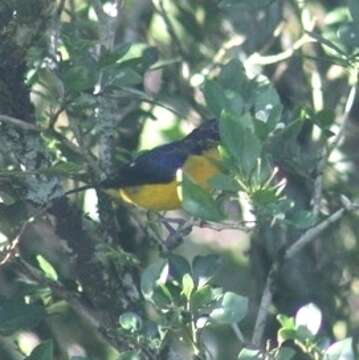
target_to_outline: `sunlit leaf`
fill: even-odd
[[[253,121],[251,115],[248,113],[235,117],[227,113],[222,114],[219,124],[220,134],[222,143],[226,148],[243,172],[247,177],[256,165],[257,160],[260,156],[262,148],[262,145],[260,141],[254,133],[253,126]]]
[[[121,314],[119,318],[119,323],[124,330],[128,330],[134,332],[140,330],[142,326],[142,320],[140,316],[133,312],[126,312],[122,314]]]
[[[262,357],[260,351],[258,350],[243,348],[240,352],[237,358],[239,360],[258,360],[262,359]]]
[[[203,90],[207,105],[211,112],[218,118],[220,117],[223,110],[229,108],[229,103],[225,95],[224,90],[218,82],[214,80],[208,80],[205,84]]]
[[[182,256],[175,254],[170,254],[168,257],[169,269],[169,273],[171,277],[175,279],[179,282],[181,282],[183,277],[185,274],[189,274],[191,273],[191,269],[190,265],[186,259]]]
[[[346,339],[336,342],[333,344],[325,351],[323,360],[353,360],[356,358],[355,357],[352,345],[352,338],[346,338]]]
[[[209,184],[215,189],[220,190],[235,192],[240,190],[240,187],[233,178],[233,177],[226,175],[222,173],[219,173],[213,177],[209,180]]]
[[[221,258],[217,255],[211,254],[204,256],[197,256],[194,258],[192,263],[193,275],[199,289],[200,288],[206,285],[213,277],[218,270],[221,263]]]
[[[193,280],[190,274],[186,274],[183,276],[182,283],[182,292],[185,296],[188,301],[191,297],[191,295],[195,287],[194,281]]]
[[[39,345],[31,352],[30,356],[26,357],[25,360],[53,360],[53,353],[54,351],[53,346],[53,342],[54,341],[51,340],[44,342]]]
[[[232,292],[226,292],[224,295],[222,300],[218,307],[215,308],[210,314],[211,319],[214,323],[229,324],[233,324],[238,322],[242,320],[246,316],[248,308],[248,299],[245,297],[239,295]]]
[[[322,320],[322,314],[320,310],[315,304],[311,303],[308,304],[300,308],[296,314],[295,319],[295,323],[297,327],[299,326],[303,326],[307,328],[311,333],[312,335],[316,335],[318,332],[320,328]]]
[[[122,44],[116,48],[111,51],[106,51],[104,50],[101,54],[101,56],[98,61],[100,67],[103,67],[115,64],[115,63],[123,58],[127,53],[130,49],[132,44],[130,43],[124,43],[126,44]]]
[[[140,353],[137,351],[126,351],[128,352],[123,352],[119,354],[118,359],[119,360],[141,360]]]
[[[205,190],[200,186],[195,183],[187,176],[183,174],[183,178],[181,184],[181,190],[182,206],[185,211],[194,216],[203,219],[211,221],[219,221],[223,219],[223,215],[217,205],[217,204],[208,191]]]
[[[219,299],[218,298],[223,294],[215,291],[214,290],[211,286],[206,286],[206,285],[199,288],[200,289],[194,291],[191,298],[191,304],[194,311],[208,309],[211,304],[212,304]]]
[[[41,255],[37,255],[36,258],[36,259],[38,262],[40,268],[44,273],[46,277],[54,281],[56,281],[58,280],[58,276],[56,271],[52,265]]]
[[[279,350],[276,356],[276,360],[289,360],[293,359],[296,354],[296,352],[293,348],[282,346]]]
[[[143,295],[146,299],[151,300],[153,296],[155,288],[161,284],[165,284],[168,276],[169,269],[168,262],[164,260],[160,260],[148,266],[143,272],[141,278],[141,290]]]
[[[296,227],[300,229],[306,229],[314,225],[315,225],[317,219],[316,218],[315,214],[312,213],[314,212],[304,210],[301,210],[297,211],[287,220]]]

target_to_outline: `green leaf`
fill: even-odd
[[[187,260],[183,257],[175,254],[171,254],[168,256],[169,270],[170,276],[175,279],[180,283],[181,282],[184,275],[187,274],[191,273],[191,269],[190,265]]]
[[[233,158],[243,172],[245,176],[249,176],[254,167],[256,166],[257,160],[261,155],[262,145],[253,131],[253,121],[251,115],[248,113],[235,117],[227,113],[223,113],[220,119],[219,125],[221,141]]]
[[[23,302],[18,299],[13,299],[9,300],[1,298],[0,301],[0,334],[5,335],[9,335],[20,329],[36,327],[39,322],[45,317],[45,312],[42,306],[35,304],[27,304]]]
[[[284,346],[280,348],[278,354],[277,352],[275,360],[290,360],[296,355],[296,351],[293,348],[285,347]]]
[[[352,345],[352,338],[347,338],[345,339],[337,342],[333,344],[325,351],[323,360],[350,360],[355,359],[354,353]]]
[[[316,216],[310,211],[302,210],[298,210],[300,211],[296,211],[290,219],[288,219],[289,223],[300,229],[306,229],[313,226],[316,222]]]
[[[36,259],[38,262],[40,268],[44,273],[46,277],[54,281],[56,281],[58,280],[58,276],[56,271],[52,265],[41,255],[37,255],[36,258]]]
[[[256,89],[253,95],[254,111],[254,123],[256,131],[255,132],[257,136],[264,140],[266,139],[270,132],[272,132],[280,121],[281,119],[283,106],[282,105],[278,94],[271,84],[266,80],[264,84],[260,84]]]
[[[216,294],[215,290],[214,292],[212,287],[208,286],[204,286],[199,289],[194,291],[191,298],[191,306],[194,311],[199,311],[207,309],[211,304],[218,300],[218,294]]]
[[[209,109],[215,117],[220,118],[221,114],[224,109],[228,109],[230,105],[226,98],[224,90],[218,82],[214,80],[207,80],[204,86],[203,92],[205,97],[206,103]]]
[[[324,109],[314,114],[313,119],[314,123],[320,127],[321,129],[328,130],[334,122],[335,118],[335,114],[333,110],[328,109]]]
[[[233,177],[226,175],[222,173],[219,173],[210,179],[209,182],[210,186],[215,189],[218,190],[226,191],[231,192],[236,192],[240,190],[240,186],[236,182]]]
[[[296,331],[296,338],[299,342],[303,343],[312,342],[314,341],[314,336],[311,331],[306,327],[308,326],[299,325],[301,326],[297,326]]]
[[[233,59],[224,66],[220,74],[219,78],[219,82],[223,88],[227,90],[229,89],[240,95],[243,99],[247,101],[251,96],[254,89],[255,83],[248,80],[244,67],[240,60],[236,59]]]
[[[196,256],[193,260],[192,265],[193,273],[193,277],[196,283],[198,288],[205,286],[213,277],[218,270],[221,263],[221,258],[217,255],[212,254],[204,256]]]
[[[127,54],[130,49],[132,44],[130,43],[125,43],[116,48],[111,51],[105,51],[105,50],[101,53],[101,57],[99,58],[98,63],[100,67],[104,67],[115,64],[115,63],[121,59]]]
[[[47,91],[46,96],[50,101],[54,101],[59,104],[63,98],[64,96],[64,85],[62,80],[56,75],[54,71],[50,71],[49,69],[45,68],[41,69],[39,69],[37,74],[38,80],[38,82],[45,86]]]
[[[190,180],[190,178],[184,174],[182,174],[183,176],[181,184],[182,206],[185,211],[194,216],[205,220],[212,221],[221,221],[224,217],[217,204],[210,194],[200,186]]]
[[[141,360],[140,353],[137,351],[126,351],[119,354],[118,360]]]
[[[149,67],[157,62],[159,58],[159,53],[157,48],[153,47],[149,47],[145,49],[142,54],[142,62],[144,69],[145,70],[149,68]]]
[[[3,205],[9,206],[15,204],[16,200],[14,197],[7,193],[2,191],[0,191],[0,204],[5,204]]]
[[[291,329],[295,330],[295,324],[294,319],[293,317],[289,317],[283,314],[278,314],[277,317],[278,322],[281,324],[282,328]]]
[[[297,339],[297,330],[293,329],[283,328],[279,329],[277,336],[278,342],[280,344],[288,340],[293,340]]]
[[[257,360],[262,359],[261,354],[262,353],[258,350],[255,350],[251,349],[243,348],[240,352],[237,359],[240,360]]]
[[[121,314],[119,318],[119,323],[124,330],[128,330],[134,332],[139,331],[142,327],[142,320],[140,316],[133,312],[126,312],[122,314]]]
[[[232,292],[226,292],[223,297],[221,304],[210,313],[210,318],[213,322],[223,324],[233,324],[238,322],[242,320],[246,316],[248,308],[248,299],[245,297],[239,295]]]
[[[115,66],[110,69],[104,70],[104,83],[108,86],[120,87],[137,85],[142,83],[143,79],[141,75],[137,71],[132,68],[128,66],[125,67],[121,65]]]
[[[74,92],[79,92],[92,89],[96,82],[96,72],[94,68],[87,67],[83,65],[69,65],[63,74],[62,77],[66,88]]]
[[[315,304],[311,303],[309,303],[298,310],[295,317],[295,323],[296,327],[303,326],[307,329],[309,330],[312,335],[316,335],[318,332],[320,328],[322,320],[322,314],[320,310]]]
[[[195,287],[194,281],[193,280],[190,274],[186,274],[183,276],[182,283],[182,292],[185,296],[188,301],[190,300],[191,296],[192,293]]]
[[[143,272],[141,278],[141,291],[145,299],[152,300],[154,294],[154,290],[160,285],[166,283],[169,271],[169,266],[167,261],[163,260],[160,260],[148,266]]]
[[[53,360],[53,342],[54,341],[50,340],[40,344],[31,352],[30,356],[26,357],[25,360]]]

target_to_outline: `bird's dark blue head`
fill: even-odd
[[[198,154],[211,147],[215,143],[219,142],[220,138],[219,133],[218,119],[212,119],[205,122],[200,126],[192,131],[187,137],[182,140],[186,145],[188,145],[195,154]]]

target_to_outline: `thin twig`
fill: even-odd
[[[239,341],[243,344],[247,343],[246,342],[246,341],[242,332],[239,327],[237,323],[233,323],[235,324],[232,324],[232,329],[236,336]]]
[[[284,256],[284,260],[288,260],[292,258],[308,244],[311,242],[331,225],[341,219],[344,214],[347,210],[345,207],[342,207],[327,218],[314,227],[309,229],[295,242],[287,249]]]
[[[327,158],[330,158],[329,157],[332,152],[338,145],[343,138],[344,137],[346,128],[348,124],[349,118],[349,116],[354,105],[357,89],[357,84],[354,84],[350,89],[344,109],[344,111],[341,120],[341,124],[340,128],[333,141],[330,145],[328,151]]]
[[[345,203],[344,206],[335,212],[327,218],[315,226],[309,229],[295,242],[286,250],[282,259],[282,263],[274,262],[268,274],[265,286],[262,295],[255,325],[252,338],[252,343],[259,348],[262,342],[263,336],[268,314],[268,309],[272,302],[272,286],[275,274],[279,266],[292,258],[306,246],[317,238],[322,233],[331,226],[331,225],[340,220],[347,211],[355,211],[359,209],[359,204],[353,203]]]
[[[316,41],[307,34],[303,34],[297,41],[293,43],[292,47],[280,53],[273,55],[263,56],[258,53],[253,53],[246,61],[246,65],[252,64],[257,65],[268,65],[273,64],[284,61],[288,59],[293,56],[295,52],[299,50],[302,46],[308,43],[314,42]]]
[[[65,7],[65,4],[66,0],[60,0],[60,2],[57,8],[57,11],[56,12],[58,16],[62,16],[61,15]]]
[[[2,114],[0,114],[0,122],[3,122],[21,129],[29,131],[41,132],[41,128],[33,124],[28,123],[23,120],[10,116]],[[59,133],[53,129],[50,129],[56,137],[61,137],[61,140],[65,146],[66,146],[71,150],[80,155],[84,155],[83,154],[78,146],[77,146],[71,142],[60,133]]]
[[[248,233],[253,231],[254,229],[255,221],[232,222],[229,221],[221,223],[209,222],[201,220],[197,220],[194,224],[194,226],[207,228],[220,232],[226,230],[239,230]]]
[[[180,113],[175,109],[167,105],[160,102],[154,98],[139,90],[132,88],[123,86],[120,89],[132,95],[139,97],[139,100],[155,105],[159,106],[171,112],[177,116],[181,118],[185,118],[185,115]]]
[[[19,257],[19,265],[23,275],[30,278],[37,283],[45,287],[49,287],[54,295],[65,300],[78,315],[83,319],[95,330],[98,335],[120,352],[121,352],[127,347],[134,348],[138,344],[129,342],[130,339],[126,338],[121,338],[119,334],[115,335],[102,318],[95,310],[90,308],[84,304],[76,293],[68,290],[59,282],[49,279],[42,275],[42,273],[25,261]],[[155,356],[149,350],[144,347],[140,346],[141,349],[146,358],[156,360]]]
[[[254,329],[252,338],[252,342],[258,349],[261,345],[265,328],[267,320],[268,313],[268,309],[272,302],[272,285],[275,271],[275,267],[276,266],[272,265],[267,277],[265,286],[262,295],[259,307]]]
[[[167,30],[175,45],[180,55],[185,59],[189,58],[188,57],[186,52],[182,46],[181,42],[176,33],[169,17],[168,16],[163,3],[163,0],[159,0],[159,9],[156,8],[156,10],[162,17],[166,26]]]
[[[20,128],[24,130],[33,131],[39,132],[40,130],[37,126],[26,122],[17,118],[3,114],[0,114],[0,122],[3,122],[14,126]]]
[[[100,327],[100,322],[94,314],[86,307],[82,304],[78,298],[74,294],[67,290],[59,283],[55,281],[49,279],[43,276],[40,271],[39,271],[21,258],[19,258],[18,263],[21,269],[21,271],[25,276],[30,278],[37,283],[43,286],[49,287],[52,290],[53,294],[67,301],[74,310],[83,318],[94,328],[98,331]]]
[[[317,176],[314,183],[313,200],[313,212],[315,216],[319,215],[322,196],[323,188],[322,178],[325,167],[331,154],[337,147],[345,135],[345,131],[350,118],[349,116],[354,105],[356,94],[356,83],[350,89],[341,119],[341,125],[339,130],[331,144],[323,148],[322,152],[322,156],[318,164],[317,169]]]
[[[23,235],[28,225],[28,224],[32,221],[28,220],[21,226],[20,230],[13,240],[9,241],[9,243],[2,252],[4,253],[4,257],[0,260],[0,267],[7,263],[8,262],[17,255],[17,251],[21,236]]]
[[[312,58],[304,58],[302,67],[305,75],[308,79],[311,88],[312,102],[314,111],[317,112],[322,111],[324,106],[324,100],[322,84],[322,79],[316,57],[316,49],[311,43],[304,45],[303,50],[305,55],[309,55]],[[309,35],[314,29],[315,21],[311,11],[304,2],[299,4],[300,16],[301,24],[305,34]],[[322,189],[323,187],[321,170],[315,181],[313,197],[313,214],[316,218],[319,215],[321,206]]]

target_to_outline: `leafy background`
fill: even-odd
[[[0,5],[0,230],[1,249],[0,294],[0,359],[172,359],[176,358],[255,359],[352,359],[358,329],[358,296],[359,292],[356,199],[358,193],[356,99],[359,37],[359,8],[356,1],[245,0],[199,1],[3,0]],[[206,119],[219,118],[223,174],[213,179],[211,193],[202,190],[186,176],[182,185],[185,210],[163,216],[122,204],[114,205],[104,193],[92,190],[63,199],[62,194],[84,182],[95,183],[108,176],[141,151],[182,137]],[[308,236],[308,246],[290,247]]]

